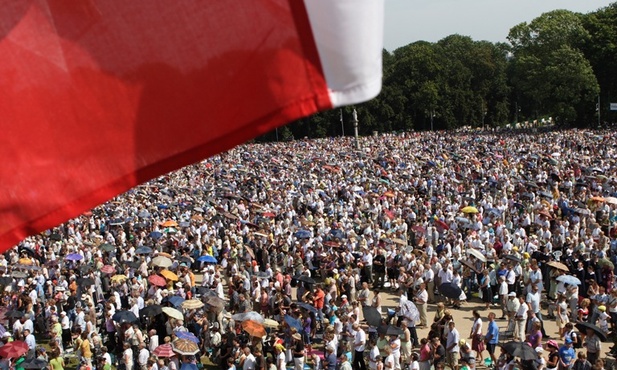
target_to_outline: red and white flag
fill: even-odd
[[[381,56],[383,41],[383,0],[184,0],[180,1],[148,0],[0,0],[0,79],[0,131],[2,135],[0,177],[0,250],[4,251],[28,235],[50,228],[143,182],[232,147],[283,124],[325,109],[366,101],[378,94],[381,86]]]

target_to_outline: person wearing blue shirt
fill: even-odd
[[[576,358],[575,352],[573,348],[572,339],[566,336],[565,343],[559,350],[559,369],[565,369],[570,368]]]
[[[496,316],[494,312],[490,312],[488,315],[489,322],[487,332],[485,336],[486,345],[486,349],[489,353],[493,364],[496,364],[495,350],[496,346],[499,342],[499,328],[495,320]]]

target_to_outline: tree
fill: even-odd
[[[599,91],[597,80],[589,62],[577,46],[589,39],[589,34],[583,26],[580,16],[565,10],[558,10],[545,13],[528,24],[522,23],[512,28],[508,36],[514,54],[511,80],[517,94],[525,98],[527,108],[537,115],[543,113],[550,114],[559,121],[570,123],[582,119],[588,119],[588,107],[592,106],[595,94]]]

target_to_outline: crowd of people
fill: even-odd
[[[0,257],[1,287],[0,369],[45,368],[63,370],[73,357],[82,369],[191,370],[202,366],[203,359],[222,369],[355,369],[469,370],[483,365],[501,370],[528,369],[605,369],[601,342],[612,335],[617,323],[617,293],[614,276],[617,241],[616,136],[612,131],[571,131],[482,133],[478,132],[405,133],[353,139],[335,138],[263,144],[247,144],[148,182],[45,233],[29,237]],[[458,332],[455,311],[476,307],[470,336]],[[555,320],[559,332],[546,333],[546,320]],[[428,328],[428,336],[419,338],[418,328]],[[385,302],[395,296],[395,305]]]

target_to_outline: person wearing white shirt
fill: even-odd
[[[140,342],[139,346],[138,360],[139,370],[147,370],[147,364],[150,354],[144,342]]]
[[[35,354],[36,346],[36,340],[34,336],[29,329],[24,329],[23,333],[25,338],[24,341],[27,345],[29,350],[28,352],[28,356],[29,358],[33,358]]]
[[[514,335],[518,337],[521,342],[525,342],[525,329],[528,313],[529,307],[525,301],[525,298],[522,296],[518,297],[520,305],[515,315],[515,331]]]
[[[353,361],[353,368],[358,369],[360,368],[365,369],[366,367],[364,360],[364,352],[366,344],[366,335],[363,329],[360,328],[358,323],[354,323],[352,327],[354,336],[354,340],[353,345],[355,353]]]
[[[454,321],[450,321],[448,324],[449,330],[447,337],[446,346],[446,361],[450,366],[450,368],[454,370],[458,370],[459,366],[460,350],[459,346],[460,336],[457,329],[456,330]]]

